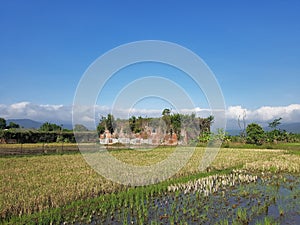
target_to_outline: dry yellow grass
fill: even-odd
[[[31,213],[35,211],[40,211],[46,208],[64,205],[73,200],[96,196],[106,191],[116,189],[120,186],[103,178],[94,171],[84,160],[80,154],[74,155],[59,155],[41,156],[10,158],[0,158],[0,178],[1,182],[0,207],[2,217],[10,213],[15,214]]]
[[[278,172],[282,172],[299,173],[300,171],[300,157],[295,155],[281,155],[277,156],[274,156],[267,160],[263,160],[261,159],[257,161],[253,162],[246,163],[244,166],[245,169],[257,171],[265,171]]]

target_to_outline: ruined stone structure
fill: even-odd
[[[181,132],[181,135],[183,140],[178,141],[178,137],[175,133],[169,134],[165,134],[160,130],[155,130],[157,129],[151,127],[145,126],[144,130],[142,132],[134,134],[135,133],[126,134],[124,133],[122,128],[118,130],[117,130],[112,134],[107,130],[102,134],[99,136],[100,144],[112,144],[117,143],[137,145],[169,145],[171,146],[181,144],[187,144],[188,141],[186,136],[186,132]]]

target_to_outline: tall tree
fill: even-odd
[[[248,125],[246,129],[247,137],[247,143],[251,144],[255,144],[259,145],[263,143],[265,138],[265,134],[263,129],[260,125],[255,123],[252,123]]]
[[[8,128],[20,128],[20,125],[13,122],[10,122],[8,126]]]
[[[135,133],[139,133],[143,131],[144,129],[144,119],[140,116],[139,116],[136,121],[135,132]]]
[[[180,139],[181,129],[181,115],[177,113],[178,114],[171,115],[171,128],[174,133],[175,131],[175,133],[177,136],[178,141]]]
[[[268,124],[270,128],[276,129],[278,125],[279,126],[281,124],[280,120],[283,118],[280,118],[282,117],[278,118],[273,121],[269,123]]]
[[[135,133],[139,133],[144,130],[144,120],[147,120],[145,119],[140,116],[137,119],[135,116],[131,116],[133,117],[129,118],[129,125],[131,132]]]
[[[103,116],[102,116],[97,127],[97,131],[98,135],[100,135],[104,133],[106,129],[106,118]]]
[[[6,120],[4,118],[0,118],[0,130],[7,128],[6,127]]]
[[[277,125],[278,126],[282,123],[279,121],[283,118],[280,117],[280,118],[275,119],[271,122],[268,124],[271,129],[273,129],[273,130],[267,133],[267,135],[269,139],[269,141],[271,141],[275,143],[277,143],[278,140],[282,140],[286,139],[285,134],[285,132],[283,132],[277,129]]]
[[[115,123],[114,116],[112,114],[108,114],[105,123],[106,121],[106,127],[109,131],[112,135],[113,134],[115,127]]]
[[[129,125],[131,132],[135,132],[136,124],[136,117],[135,116],[131,116],[133,117],[129,118]]]

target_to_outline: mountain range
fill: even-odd
[[[13,122],[20,125],[22,127],[30,129],[37,129],[45,122],[40,122],[29,119],[8,119],[6,124],[9,124],[9,122]],[[285,130],[288,132],[296,133],[300,133],[300,122],[297,122],[293,123],[284,123],[279,125],[278,128],[281,130]],[[241,132],[240,128],[236,126],[236,121],[228,121],[227,123],[227,127],[226,131],[231,135],[237,135]],[[72,129],[72,124],[71,124],[67,122],[59,122],[55,124],[62,125],[63,125],[63,128],[70,129]],[[264,130],[269,131],[270,129],[267,125],[267,123],[263,124],[260,124],[263,126]],[[249,122],[246,123],[249,124]]]
[[[37,129],[41,127],[41,126],[44,122],[35,121],[30,119],[7,119],[6,122],[8,125],[11,122],[21,125],[19,126],[27,129]],[[72,126],[73,128],[72,124],[68,123],[60,122],[55,124],[59,125],[63,125],[63,128],[68,129],[73,129]]]
[[[276,128],[280,130],[284,130],[291,133],[299,133],[300,135],[300,122],[297,122],[293,123],[289,123],[281,124]],[[239,135],[241,133],[241,129],[239,128],[234,127],[230,127],[225,130],[229,133],[229,134],[234,136],[235,135]],[[262,125],[262,126],[265,131],[269,131],[273,129],[270,128],[266,125]],[[247,124],[249,124],[248,122]]]

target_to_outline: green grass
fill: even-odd
[[[12,148],[15,149],[20,149],[22,145],[22,148],[27,149],[42,148],[43,146],[56,147],[61,147],[62,145],[62,144],[67,147],[71,146],[72,147],[78,146],[77,145],[77,143],[26,143],[22,144],[0,144],[0,149]]]
[[[285,143],[287,142],[280,143],[274,144],[276,143],[266,143],[261,145],[249,144],[233,142],[228,143],[224,144],[223,143],[222,147],[227,148],[231,148],[250,149],[273,149],[292,150],[300,151],[300,143]]]

